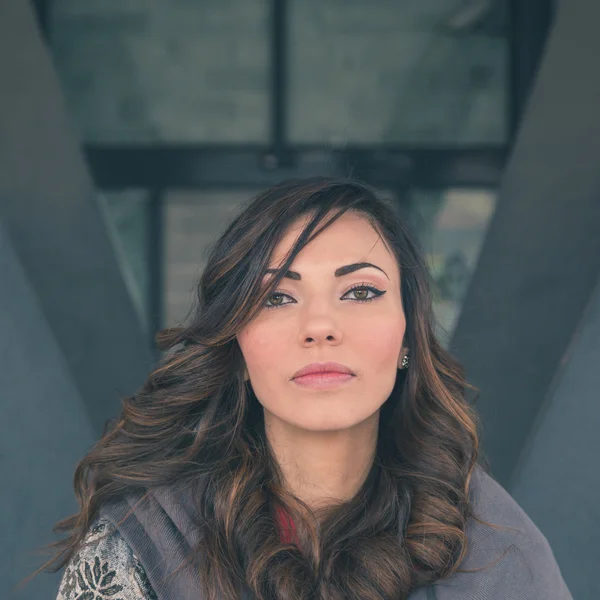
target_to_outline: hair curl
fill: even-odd
[[[55,525],[54,532],[69,532],[68,537],[49,546],[60,550],[41,569],[57,571],[67,563],[83,541],[102,504],[130,492],[183,483],[197,490],[202,543],[201,577],[208,598],[239,598],[239,585],[247,585],[259,599],[329,600],[405,598],[416,587],[432,584],[457,571],[467,549],[466,523],[473,516],[469,498],[469,482],[477,461],[479,441],[477,416],[465,397],[467,386],[461,366],[436,340],[427,269],[419,249],[394,207],[361,182],[324,178],[287,181],[262,193],[243,208],[213,247],[199,285],[196,305],[185,326],[159,333],[159,346],[167,352],[136,394],[123,400],[122,414],[77,466],[73,484],[80,511]],[[344,212],[353,210],[368,219],[396,258],[400,268],[402,301],[406,319],[405,343],[411,352],[410,368],[399,373],[392,393],[381,409],[376,457],[365,481],[353,499],[335,505],[319,518],[282,486],[282,475],[266,440],[261,406],[243,376],[242,355],[235,335],[256,316],[302,248]],[[275,246],[293,223],[303,216],[311,217],[275,277],[265,286],[261,282]],[[284,508],[296,524],[298,545],[280,541],[274,510]]]

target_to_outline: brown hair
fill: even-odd
[[[74,485],[80,511],[55,525],[54,532],[69,532],[68,537],[49,546],[60,550],[41,569],[56,571],[66,564],[81,545],[102,504],[122,495],[156,486],[185,483],[197,492],[197,511],[202,540],[201,578],[208,598],[238,599],[240,584],[249,586],[258,599],[322,599],[328,600],[405,598],[414,588],[434,583],[456,571],[467,551],[466,525],[473,512],[469,499],[469,482],[477,461],[479,443],[477,417],[464,395],[468,387],[461,367],[435,338],[428,271],[417,245],[397,211],[370,188],[357,181],[315,178],[284,182],[260,194],[242,209],[213,247],[199,284],[196,306],[185,326],[160,333],[159,346],[168,351],[137,393],[123,400],[123,410],[116,422],[77,466]],[[399,372],[393,391],[381,410],[376,456],[368,476],[354,498],[332,507],[321,521],[283,487],[281,473],[266,440],[261,407],[249,383],[244,382],[241,352],[235,335],[256,316],[302,247],[349,209],[368,219],[396,258],[400,268],[402,300],[407,322],[405,344],[410,350],[410,368]],[[263,287],[262,279],[275,246],[293,223],[301,216],[311,217],[278,273]],[[299,546],[282,542],[278,536],[274,510],[283,506],[296,525]]]

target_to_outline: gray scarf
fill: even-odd
[[[476,515],[483,520],[512,530],[496,530],[471,519],[467,526],[468,551],[460,569],[473,569],[493,564],[475,573],[457,573],[433,586],[416,590],[409,596],[409,600],[572,600],[550,547],[545,537],[510,495],[478,465],[473,476],[470,495]],[[201,540],[192,521],[193,510],[189,492],[165,487],[152,489],[150,494],[141,502],[141,496],[130,495],[126,498],[110,502],[101,509],[101,515],[112,521],[140,560],[159,600],[201,600],[199,579],[194,566],[186,562],[190,554],[190,549]],[[250,600],[252,596],[248,589],[240,590],[240,600]],[[168,577],[178,569],[178,574]]]

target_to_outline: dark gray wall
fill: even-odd
[[[0,9],[0,217],[39,300],[47,320],[60,346],[85,403],[95,430],[99,433],[107,420],[119,410],[121,397],[135,391],[152,365],[149,343],[126,286],[97,201],[95,191],[70,122],[57,78],[49,55],[39,36],[29,2],[22,0],[2,0]]]
[[[502,484],[507,485],[547,390],[593,291],[600,271],[600,75],[597,58],[600,54],[600,39],[597,28],[600,17],[600,3],[595,0],[570,0],[559,5],[546,50],[503,181],[495,214],[492,220],[464,303],[452,344],[466,368],[468,377],[482,391],[477,405],[483,421],[483,447],[490,460],[492,472]]]
[[[93,435],[86,409],[58,344],[50,329],[34,291],[0,223],[0,270],[2,285],[0,293],[0,409],[2,417],[0,426],[0,598],[9,599],[9,589],[40,565],[39,560],[30,555],[31,551],[55,539],[50,533],[54,522],[75,512],[77,508],[72,488],[72,478],[75,465],[92,443]],[[58,583],[56,576],[45,574],[34,579],[17,597],[29,600],[54,597]]]
[[[600,287],[600,281],[588,308],[558,370],[551,389],[540,412],[509,489],[515,498],[534,520],[549,539],[568,585],[576,600],[597,600],[600,596],[600,580],[597,573],[600,559]]]
[[[76,138],[73,134],[50,57],[39,35],[28,0],[3,0],[0,4],[0,284],[0,516],[0,599],[9,598],[8,590],[42,563],[31,551],[58,538],[50,533],[53,523],[77,511],[71,482],[75,465],[98,436],[106,419],[117,415],[122,397],[135,391],[152,365],[148,341],[129,295]],[[42,574],[24,588],[20,598],[32,599],[55,597],[58,577]]]

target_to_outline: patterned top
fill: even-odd
[[[59,588],[56,600],[158,600],[150,584],[143,567],[131,548],[109,520],[100,517],[91,527],[84,541],[90,543],[80,549],[66,566]]]
[[[112,522],[100,516],[92,525],[84,541],[87,544],[76,553],[66,567],[59,588],[57,600],[157,600],[157,596],[152,588],[141,563],[129,545],[123,538]],[[279,508],[277,514],[282,540],[287,543],[294,540],[295,527],[293,522],[283,509]]]

